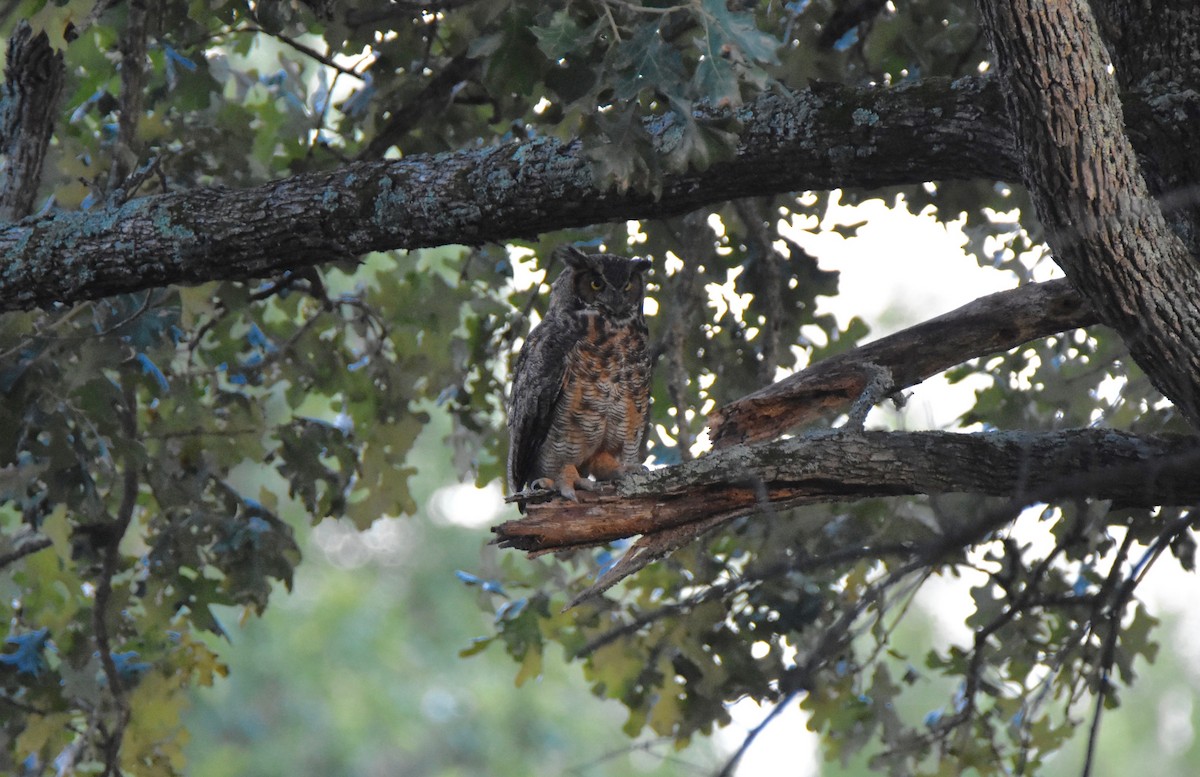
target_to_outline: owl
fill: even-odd
[[[595,490],[597,481],[612,480],[629,471],[640,469],[649,399],[651,365],[643,307],[648,259],[585,253],[571,246],[560,251],[567,266],[552,285],[547,313],[526,339],[516,361],[508,418],[509,441],[508,478],[510,493],[547,490],[577,501],[576,489]]]

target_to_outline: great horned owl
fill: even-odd
[[[644,274],[651,261],[608,254],[586,254],[571,246],[561,251],[567,266],[552,285],[546,317],[530,333],[517,358],[508,415],[509,442],[508,479],[511,494],[526,488],[550,490],[576,501],[576,489],[594,490],[595,485],[587,476],[608,481],[640,466],[648,407],[651,362],[647,349],[647,329],[643,318]]]

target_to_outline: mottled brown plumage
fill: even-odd
[[[647,332],[643,316],[644,276],[650,261],[607,254],[586,254],[570,246],[562,252],[567,266],[552,286],[547,314],[527,338],[516,362],[508,419],[509,436],[508,479],[512,494],[527,489],[552,491],[576,500],[576,489],[593,490],[595,480],[610,480],[640,467],[648,406],[651,363],[646,344]]]

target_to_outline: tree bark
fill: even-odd
[[[1116,85],[1091,7],[1081,0],[1047,3],[1036,0],[980,0],[981,11],[996,57],[1012,124],[1020,147],[1023,176],[1058,263],[1104,322],[1116,329],[1150,379],[1193,426],[1200,429],[1200,264],[1169,227],[1139,168],[1128,136]]]
[[[1067,498],[1109,499],[1123,506],[1188,505],[1200,498],[1200,439],[1193,437],[1140,437],[1112,430],[1085,429],[1057,432],[997,432],[974,434],[939,432],[824,433],[750,446],[734,445],[689,463],[624,478],[613,490],[581,495],[579,504],[559,498],[527,506],[526,517],[493,527],[498,544],[537,553],[601,544],[623,538],[813,502],[920,494],[969,493],[1006,497],[1023,504]]]
[[[1116,67],[1116,76],[1123,89],[1137,89],[1148,81],[1160,83],[1166,78],[1174,79],[1182,86],[1194,86],[1200,73],[1200,61],[1195,57],[1200,48],[1200,6],[1192,0],[1093,0],[1091,5],[1100,23],[1100,30]]]
[[[998,89],[988,79],[932,80],[892,89],[823,86],[796,93],[766,93],[737,113],[743,127],[734,161],[664,179],[661,196],[599,189],[580,144],[543,137],[524,143],[381,162],[354,163],[330,173],[306,174],[246,190],[203,189],[152,196],[96,211],[60,213],[0,229],[0,311],[74,302],[169,284],[258,277],[380,250],[500,241],[595,223],[681,214],[706,204],[744,197],[843,186],[876,187],[933,180],[974,178],[1015,179],[1017,170]],[[676,140],[671,121],[661,120],[650,125],[658,148],[666,154]]]
[[[146,0],[128,0],[126,24],[121,36],[119,69],[121,82],[117,129],[117,136],[113,145],[112,164],[109,173],[108,191],[112,193],[123,186],[126,180],[136,167],[138,158],[137,128],[142,115],[146,77],[145,62],[147,51],[148,22]]]
[[[0,168],[0,222],[9,222],[24,217],[31,211],[38,191],[45,154],[53,128],[53,120],[63,85],[64,69],[62,54],[53,50],[44,32],[34,36],[28,22],[21,21],[8,41],[4,84],[0,91],[0,153],[4,156]]]
[[[1126,0],[1093,0],[1093,4],[1122,95],[1126,127],[1151,192],[1160,200],[1168,223],[1192,253],[1200,257],[1200,151],[1195,127],[1200,123],[1200,45],[1200,4],[1190,0],[1147,0],[1137,3]]]

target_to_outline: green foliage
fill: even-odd
[[[841,323],[818,306],[837,292],[837,277],[795,242],[822,222],[833,199],[826,193],[741,200],[673,219],[560,232],[502,246],[458,246],[347,259],[332,245],[327,265],[263,280],[166,289],[0,318],[0,609],[7,630],[0,658],[0,773],[48,773],[57,760],[81,773],[182,774],[188,693],[225,675],[222,619],[262,614],[279,586],[290,590],[309,525],[330,517],[366,530],[379,518],[419,512],[423,482],[501,478],[506,444],[502,409],[510,354],[544,307],[553,246],[575,241],[653,258],[651,335],[657,354],[650,455],[660,465],[691,457],[708,411],[813,361],[853,347],[870,334],[860,317]],[[641,571],[611,592],[564,614],[562,609],[622,548],[554,560],[492,555],[462,576],[495,628],[471,643],[453,611],[437,619],[475,662],[506,654],[524,703],[548,716],[563,714],[537,695],[540,678],[562,676],[559,650],[579,664],[593,693],[624,706],[625,734],[663,736],[680,747],[730,722],[729,705],[741,697],[802,707],[831,758],[901,774],[1036,772],[1078,729],[1094,694],[1115,706],[1118,688],[1156,656],[1152,617],[1133,596],[1144,570],[1169,551],[1189,570],[1196,554],[1187,512],[1051,504],[1036,522],[1048,540],[1038,547],[1003,529],[973,539],[969,553],[943,540],[995,505],[969,498],[812,506],[779,515],[752,516]],[[173,0],[150,4],[144,86],[132,148],[139,173],[109,185],[123,100],[117,55],[131,17],[124,4],[25,0],[3,12],[4,35],[25,17],[65,53],[67,82],[41,186],[46,206],[69,209],[198,186],[242,187],[357,160],[466,148],[543,135],[578,139],[605,187],[661,195],[663,174],[708,168],[732,157],[740,107],[764,90],[821,82],[893,84],[924,76],[973,74],[984,57],[971,3],[914,0],[880,14],[831,46],[819,42],[833,3],[479,1],[423,10],[379,0],[316,3]],[[1109,331],[1067,333],[952,370],[950,380],[987,377],[961,427],[1050,429],[1101,423],[1148,432],[1182,428]],[[1027,207],[1023,193],[980,181],[907,186],[885,193],[915,212],[930,206],[947,221],[962,214],[975,258],[1027,282],[1037,269],[1039,235],[997,215]],[[317,619],[325,630],[369,636],[339,649],[365,663],[404,649],[408,634],[374,635],[379,612],[334,617],[357,595],[386,608],[390,589],[414,573],[360,588],[349,578],[331,582]],[[969,576],[974,644],[934,644],[903,629],[922,584]],[[345,705],[376,702],[341,654],[333,702],[301,694],[315,721],[337,720]],[[455,729],[440,732],[466,772],[500,773],[493,743]],[[304,634],[309,614],[288,608],[283,626],[301,635],[288,647],[313,664],[326,660]],[[255,754],[222,750],[198,774],[247,769]],[[441,457],[421,451],[422,431],[448,416]],[[517,714],[500,704],[460,724],[480,730]],[[219,688],[203,702],[241,711],[242,700]],[[281,657],[244,650],[245,670]],[[824,225],[851,239],[858,224]],[[845,190],[851,203],[880,193]],[[295,768],[338,769],[318,759]],[[648,127],[665,130],[657,151]],[[418,660],[395,671],[426,671]]]

